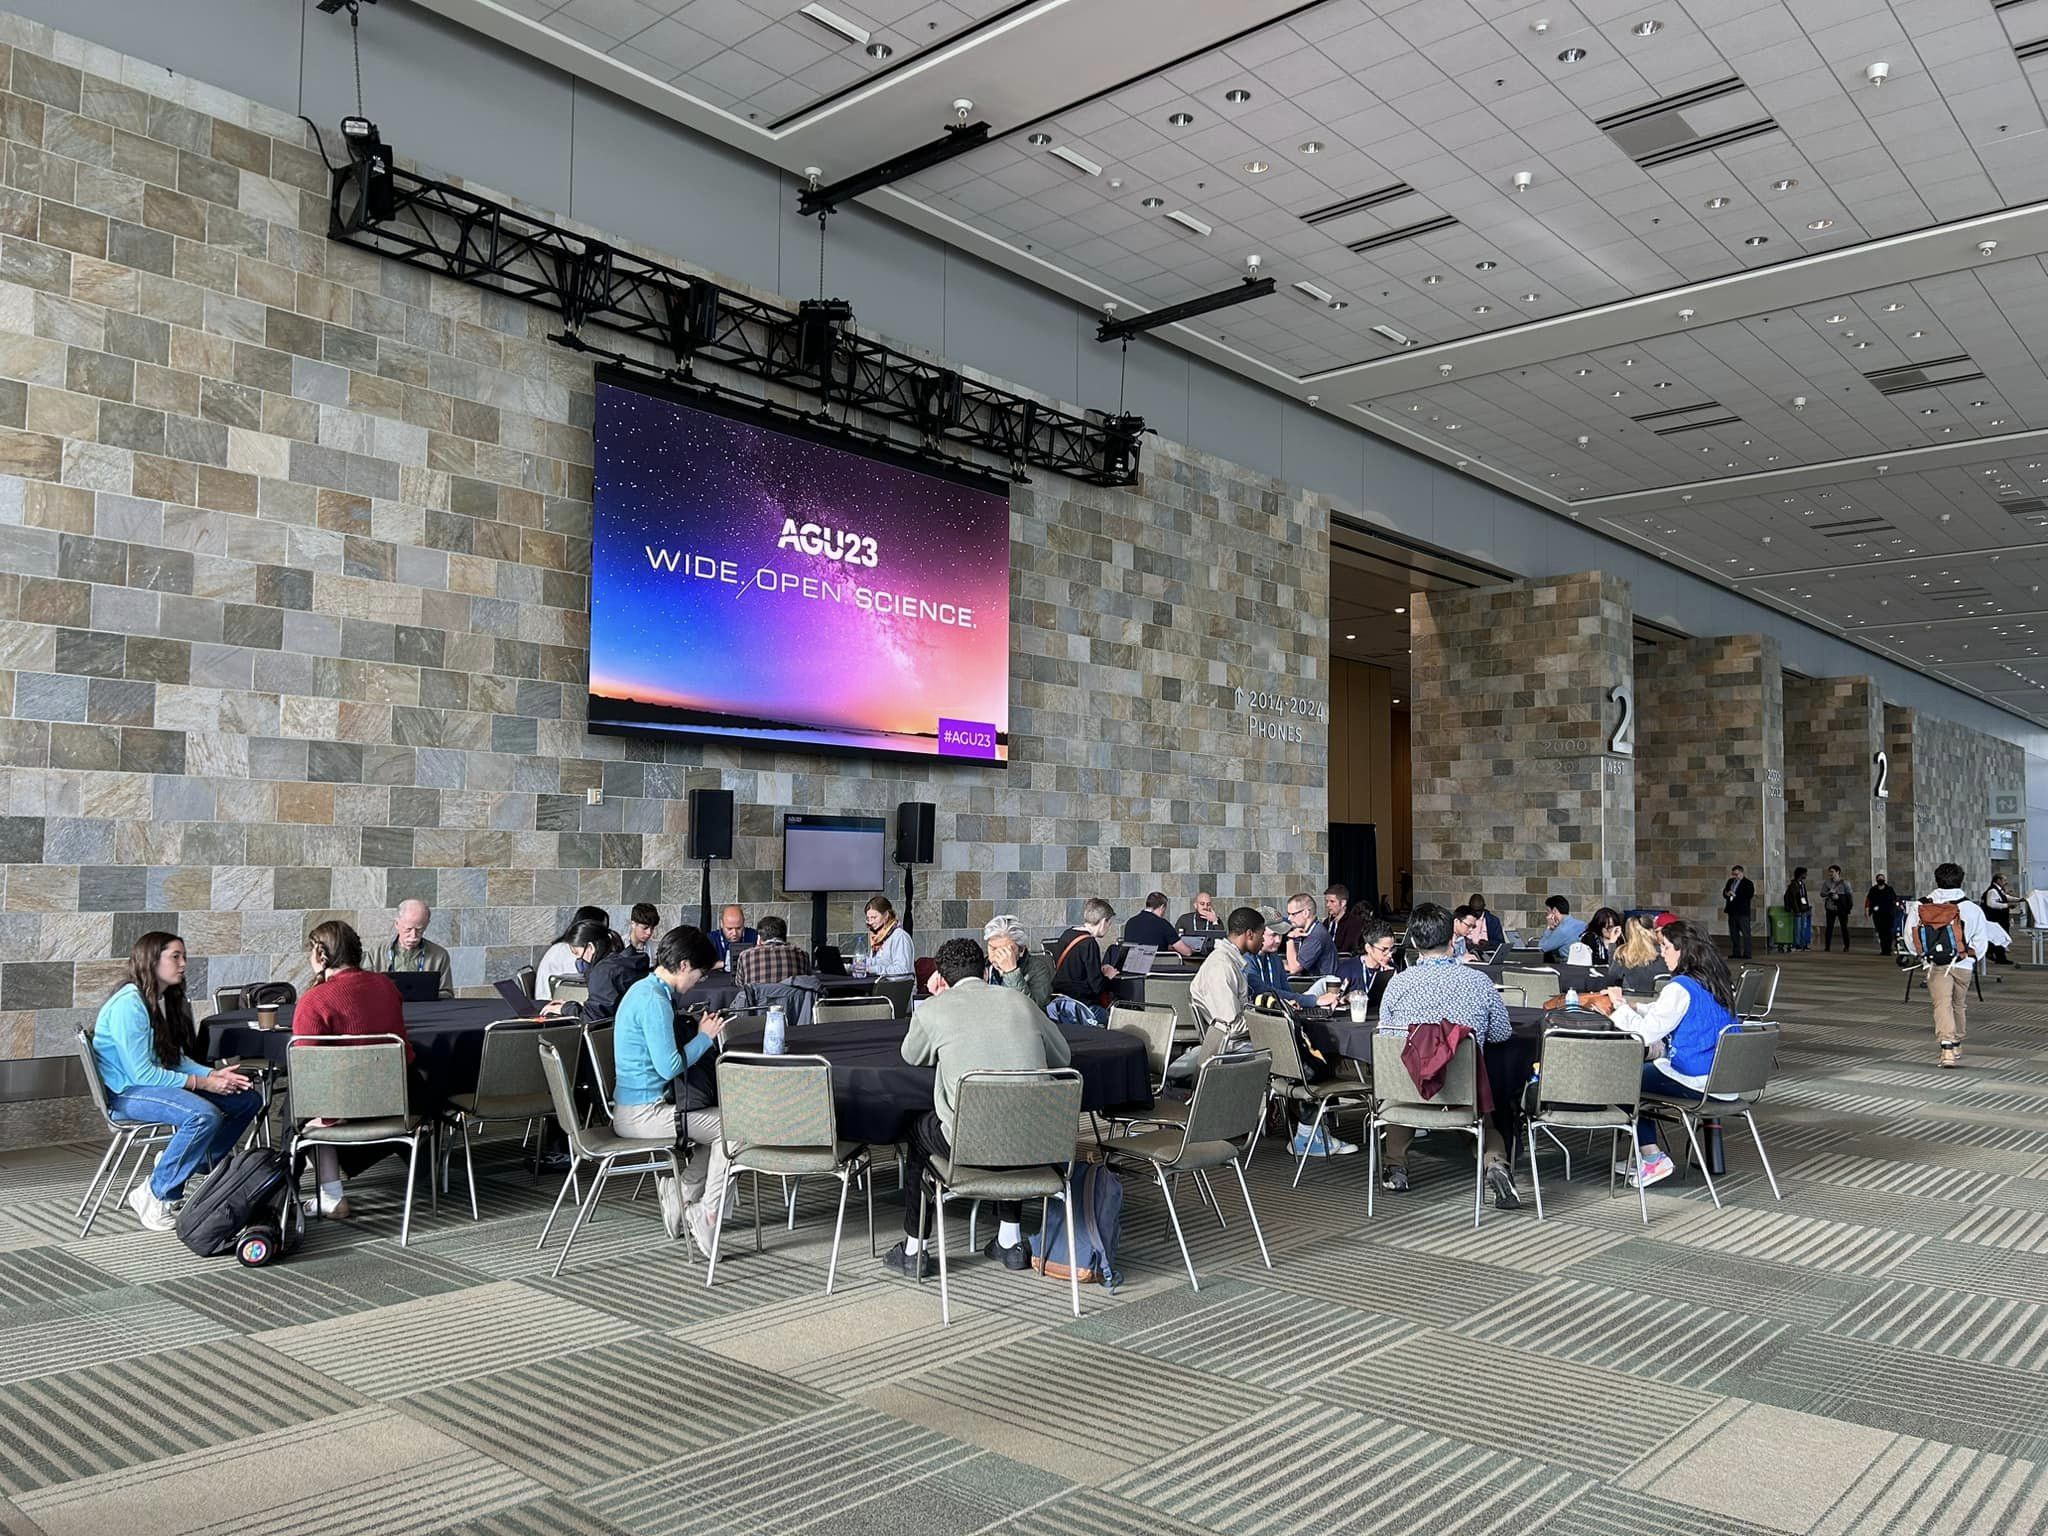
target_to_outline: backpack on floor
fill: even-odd
[[[303,1234],[303,1217],[285,1154],[273,1148],[249,1147],[235,1153],[208,1178],[198,1192],[187,1199],[177,1219],[177,1235],[194,1254],[208,1258],[234,1253],[245,1266],[255,1267],[277,1261],[296,1248]]]
[[[1124,1189],[1118,1175],[1100,1163],[1084,1164],[1072,1185],[1079,1224],[1075,1237],[1076,1256],[1081,1267],[1078,1278],[1081,1284],[1099,1283],[1113,1293],[1120,1279],[1114,1268],[1114,1253],[1119,1235]],[[1049,1207],[1045,1228],[1032,1239],[1033,1265],[1045,1276],[1062,1280],[1069,1278],[1065,1204]]]
[[[1965,938],[1961,912],[1957,904],[1948,902],[1934,903],[1922,902],[1917,909],[1917,921],[1908,931],[1909,947],[1930,965],[1949,966],[1961,959],[1974,958]]]

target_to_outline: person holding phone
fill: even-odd
[[[700,1252],[709,1257],[714,1230],[721,1218],[728,1164],[723,1148],[712,1052],[727,1022],[721,1012],[705,1011],[686,1039],[679,1023],[679,1003],[719,965],[718,953],[707,936],[695,926],[679,926],[661,937],[650,974],[626,990],[614,1021],[614,1128],[622,1136],[692,1142],[709,1150],[703,1164],[692,1158],[681,1184],[670,1174],[656,1177],[664,1224],[672,1238],[687,1227]]]
[[[95,1061],[114,1116],[119,1120],[172,1126],[175,1133],[157,1158],[150,1178],[132,1191],[127,1199],[146,1231],[173,1231],[188,1180],[223,1161],[264,1106],[262,1096],[242,1073],[200,1065],[190,1054],[196,1043],[192,1016],[185,994],[187,952],[181,936],[154,930],[138,937],[128,958],[128,979],[99,1010],[91,1036]]]

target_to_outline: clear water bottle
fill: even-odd
[[[766,1019],[763,1048],[765,1053],[773,1055],[785,1053],[786,1015],[783,1005],[775,1004],[769,1008]]]
[[[1580,1000],[1576,989],[1568,989],[1565,995],[1565,1007],[1574,1009],[1580,1005]]]
[[[853,974],[855,978],[865,979],[868,973],[868,956],[864,953],[856,952],[853,961]]]

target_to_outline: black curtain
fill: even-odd
[[[1354,904],[1362,904],[1367,911],[1375,909],[1381,893],[1377,877],[1376,825],[1369,823],[1331,823],[1329,830],[1331,882],[1346,885]]]

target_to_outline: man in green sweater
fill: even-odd
[[[960,1079],[976,1071],[1037,1070],[1068,1065],[1072,1049],[1057,1025],[1021,991],[986,983],[988,960],[974,940],[954,938],[939,947],[929,987],[932,995],[914,1010],[900,1053],[907,1063],[936,1066],[935,1109],[918,1120],[907,1143],[908,1172],[905,1185],[905,1237],[883,1260],[890,1269],[912,1276],[937,1272],[920,1213],[919,1191],[932,1157],[949,1155]],[[983,1251],[1012,1270],[1028,1270],[1032,1261],[1021,1231],[1021,1202],[997,1202],[998,1232]]]

